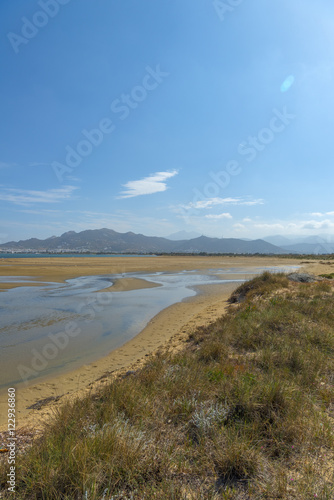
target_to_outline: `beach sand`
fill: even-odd
[[[68,373],[17,389],[16,400],[16,427],[32,427],[36,429],[66,400],[81,396],[94,391],[118,373],[123,373],[141,366],[149,354],[162,347],[167,347],[172,350],[180,349],[191,332],[201,325],[208,324],[224,314],[229,296],[240,283],[229,283],[196,287],[200,291],[196,296],[175,304],[162,311],[150,321],[141,333],[121,347],[95,362]],[[302,265],[304,270],[312,272],[316,274],[334,272],[334,265],[310,261],[303,265],[300,260],[270,257],[195,257],[163,256],[161,257],[134,257],[64,258],[0,259],[0,276],[31,276],[41,281],[51,281],[62,282],[67,279],[81,276],[135,272],[180,271],[185,270],[224,269],[239,268],[243,274],[227,275],[226,278],[248,279],[253,276],[247,274],[248,268],[293,265]],[[119,280],[111,287],[114,291],[128,290],[155,285],[139,278],[124,278]],[[0,432],[7,429],[7,408],[6,393],[0,393]],[[47,398],[56,398],[47,404],[41,405],[40,409],[28,409],[32,404]],[[222,278],[225,274],[217,273]]]
[[[133,290],[149,288],[158,287],[162,285],[155,283],[144,280],[146,279],[134,278],[122,278],[115,280],[115,283],[111,286],[107,288],[98,291],[97,293],[102,292],[106,292],[110,291],[115,292]]]

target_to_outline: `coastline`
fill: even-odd
[[[227,300],[239,283],[231,283],[199,286],[197,295],[168,307],[155,316],[137,336],[99,360],[68,373],[47,379],[27,387],[20,387],[17,391],[17,427],[39,428],[64,401],[88,394],[109,381],[116,374],[136,369],[144,363],[148,355],[162,348],[181,349],[187,336],[198,326],[208,324],[224,314],[227,306]],[[122,267],[122,272],[141,271],[157,271],[161,270],[174,271],[187,269],[219,269],[244,268],[245,274],[238,277],[248,279],[247,268],[283,265],[301,265],[299,261],[293,259],[228,257],[200,257],[178,258],[162,257],[160,261],[155,261],[161,258],[145,259],[145,263],[137,267],[136,262],[130,262],[112,263],[113,270],[99,267],[98,274],[115,273]],[[69,276],[65,273],[69,272],[68,265],[59,270],[57,276],[59,280],[69,279],[74,274],[82,276],[83,266],[77,263]],[[39,267],[35,264],[35,276],[44,279],[56,276],[50,273],[58,266],[53,262],[48,266],[49,276],[44,266]],[[5,402],[1,396],[0,419],[0,431],[5,431],[7,422]],[[38,409],[27,409],[30,405],[47,398],[56,398]],[[125,288],[134,289],[130,286],[147,286],[139,282],[144,280],[135,279],[137,283],[127,283]],[[86,267],[86,274],[96,274],[96,265]],[[18,267],[16,275],[26,275],[22,271],[22,266]],[[325,266],[320,266],[321,272],[326,272]]]

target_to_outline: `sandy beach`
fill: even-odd
[[[150,321],[141,333],[118,349],[114,350],[106,356],[93,363],[83,366],[76,370],[17,390],[17,427],[25,426],[38,428],[55,409],[67,399],[80,396],[94,390],[107,382],[117,373],[135,369],[142,364],[149,354],[162,347],[167,347],[173,350],[181,348],[186,338],[197,326],[210,323],[223,314],[227,306],[227,299],[239,283],[207,285],[198,287],[199,292],[196,296],[173,305],[163,310]],[[126,257],[122,258],[98,257],[54,258],[0,259],[0,276],[30,276],[42,282],[62,282],[67,279],[81,276],[125,273],[132,272],[147,272],[216,269],[242,269],[242,274],[235,275],[240,279],[248,279],[247,268],[275,266],[301,265],[303,269],[318,274],[333,272],[334,264],[309,261],[305,263],[296,259],[281,259],[273,257],[177,257],[161,256],[163,257]],[[141,279],[124,277],[113,285],[113,291],[131,290],[157,285]],[[0,394],[0,430],[6,430],[7,417],[6,394]],[[56,398],[47,404],[40,405],[40,409],[27,409],[34,404],[46,398]],[[3,290],[18,285],[4,283]],[[229,274],[228,280],[234,275]]]

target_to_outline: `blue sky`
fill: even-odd
[[[68,231],[107,227],[122,232],[131,231],[148,235],[166,236],[179,230],[194,231],[208,236],[254,238],[275,234],[291,235],[334,234],[333,169],[334,87],[334,3],[329,0],[168,0],[126,0],[118,1],[64,0],[3,0],[0,5],[1,110],[0,135],[0,242],[36,237],[44,238]]]

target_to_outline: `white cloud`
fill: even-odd
[[[333,220],[327,219],[322,220],[297,220],[292,222],[282,221],[278,221],[271,223],[257,223],[253,225],[254,228],[267,231],[274,232],[272,231],[278,232],[286,234],[304,234],[303,231],[306,230],[318,231],[323,229],[332,230],[334,229],[334,224]]]
[[[320,221],[316,221],[314,220],[303,222],[303,226],[302,224],[301,229],[309,229],[313,230],[328,229],[333,229],[334,225],[333,221],[326,219],[327,220]]]
[[[72,186],[65,186],[58,189],[54,189],[43,191],[28,190],[9,188],[3,188],[0,192],[0,200],[24,206],[29,205],[36,203],[57,203],[66,200],[70,198],[74,190],[79,188]]]
[[[259,224],[254,224],[254,227],[260,229],[271,230],[269,231],[276,230],[283,231],[286,229],[284,225],[279,223],[257,223]]]
[[[232,217],[230,213],[222,213],[220,214],[215,214],[217,215],[212,214],[208,215],[205,215],[205,218],[210,219],[224,219],[222,218],[232,219]]]
[[[166,180],[178,174],[178,170],[174,170],[170,172],[157,172],[145,178],[138,180],[130,181],[122,186],[126,188],[118,197],[119,199],[126,198],[134,197],[142,195],[152,194],[158,192],[162,192],[167,189]]]
[[[187,205],[185,205],[181,208],[188,209],[208,209],[214,206],[221,205],[240,205],[249,206],[260,205],[264,204],[264,200],[262,199],[250,200],[238,198],[221,198],[218,197],[205,200],[201,200],[196,202],[192,202]]]
[[[334,211],[330,211],[332,212],[327,212],[323,213],[319,212],[311,213],[310,215],[313,217],[321,217],[330,216],[334,216]]]

